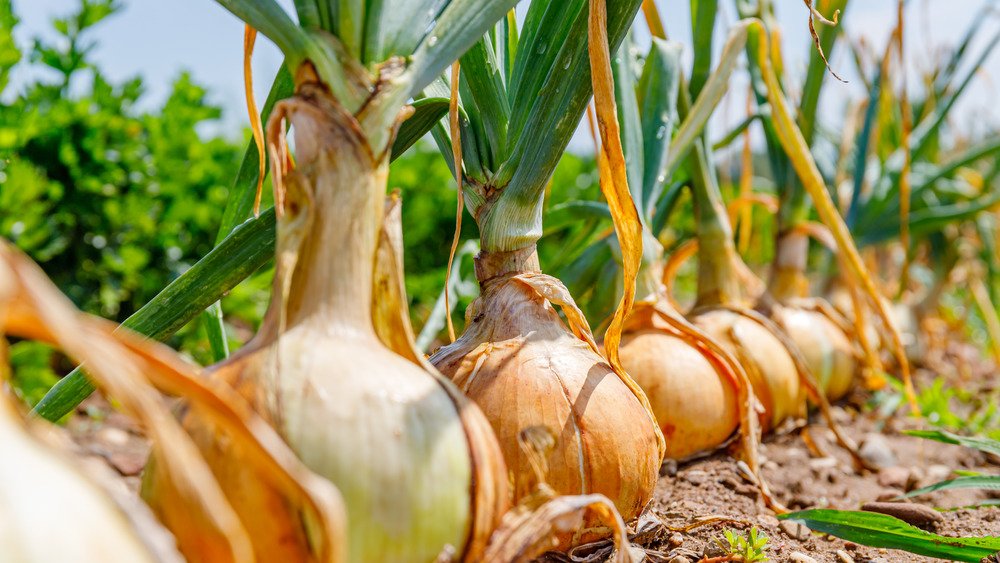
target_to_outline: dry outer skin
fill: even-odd
[[[464,334],[454,343],[437,351],[430,360],[480,407],[496,433],[514,483],[515,499],[521,499],[536,487],[535,469],[517,441],[520,433],[529,427],[544,426],[552,432],[556,441],[546,460],[545,481],[561,494],[583,494],[600,493],[611,499],[625,519],[634,518],[648,502],[655,479],[658,459],[652,425],[638,400],[590,345],[566,327],[549,301],[517,278],[493,280],[470,308],[468,325]]]

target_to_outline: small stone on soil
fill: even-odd
[[[683,544],[685,538],[679,533],[672,533],[668,539],[668,544],[671,548],[675,548]]]
[[[889,488],[901,489],[905,489],[907,484],[910,479],[910,470],[904,467],[898,466],[894,466],[881,469],[878,474],[878,481],[881,486]]]
[[[817,560],[809,556],[799,552],[792,552],[789,557],[791,561],[798,563],[819,563]]]
[[[838,559],[841,563],[855,563],[855,559],[843,550],[836,550],[836,554]]]
[[[98,441],[104,445],[113,447],[116,446],[124,446],[129,440],[129,434],[122,429],[108,426],[105,426],[96,432],[95,437]]]
[[[801,541],[805,540],[810,536],[810,532],[809,528],[797,522],[789,521],[780,521],[779,527],[786,535],[793,539]]]
[[[866,461],[880,467],[890,467],[898,464],[897,458],[886,438],[879,433],[867,433],[864,437],[859,449],[860,456]]]
[[[702,553],[703,557],[708,558],[719,557],[725,555],[725,552],[722,547],[713,542],[709,542],[704,548]]]
[[[677,555],[670,559],[668,563],[692,563],[692,560],[682,555]]]
[[[922,505],[910,503],[899,503],[875,502],[873,503],[867,503],[862,506],[862,510],[890,515],[900,519],[915,526],[927,526],[944,520],[941,514],[929,507]]]
[[[922,484],[924,486],[930,485],[947,479],[951,476],[952,472],[951,468],[945,465],[939,464],[933,464],[928,467],[926,475]]]
[[[117,452],[107,456],[107,460],[122,476],[132,476],[137,475],[141,472],[145,465],[146,459],[144,452]]]
[[[670,459],[666,459],[662,464],[659,472],[660,476],[667,476],[672,477],[676,476],[678,468],[678,464],[676,460]]]
[[[875,499],[880,502],[886,502],[891,501],[895,499],[905,493],[902,490],[893,488],[889,488],[879,491],[877,498]],[[901,502],[908,502],[908,500],[905,500]]]
[[[762,515],[758,516],[758,521],[760,525],[765,527],[774,528],[779,527],[780,521],[775,517],[771,515],[767,514]]]
[[[699,470],[688,470],[680,474],[680,478],[694,485],[701,485],[707,482],[709,476],[707,472]]]

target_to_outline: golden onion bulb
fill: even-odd
[[[492,258],[483,252],[477,259],[477,274],[483,282],[481,295],[467,309],[467,328],[459,339],[435,352],[429,360],[480,407],[493,428],[510,471],[515,501],[529,495],[536,485],[530,457],[519,447],[518,436],[525,429],[540,426],[549,428],[555,436],[555,446],[548,452],[545,480],[558,494],[603,494],[611,500],[626,521],[636,518],[652,497],[660,462],[655,425],[639,400],[599,354],[587,327],[575,324],[571,332],[553,307],[553,301],[564,306],[568,318],[584,322],[564,287],[555,279],[536,272],[516,271],[488,274],[479,267]],[[607,530],[588,520],[583,528],[594,528],[577,535],[572,541],[586,541],[607,535]],[[529,263],[538,264],[531,248]]]
[[[849,392],[860,366],[858,356],[843,330],[822,312],[791,306],[789,307],[776,307],[772,318],[785,332],[801,353],[805,364],[816,379],[828,400],[833,401],[841,398]]]
[[[765,413],[761,415],[762,428],[766,430],[773,429],[785,419],[800,413],[802,402],[798,370],[791,354],[779,338],[761,324],[739,313],[726,309],[712,309],[701,312],[696,312],[691,322],[705,331],[743,364],[757,398],[764,407]]]
[[[666,458],[681,459],[716,448],[733,435],[739,424],[738,394],[733,381],[721,374],[703,352],[678,336],[649,307],[635,308],[624,333],[620,351],[622,362],[627,371],[645,392],[666,441]]]

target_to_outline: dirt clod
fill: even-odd
[[[904,467],[898,466],[893,466],[881,469],[878,474],[878,483],[884,487],[905,490],[910,477],[910,470]]]
[[[874,512],[892,516],[918,527],[928,526],[944,520],[943,516],[938,512],[926,506],[912,503],[873,502],[862,505],[862,510],[870,512]]]

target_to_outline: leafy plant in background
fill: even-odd
[[[163,105],[146,112],[137,109],[145,92],[140,76],[116,84],[93,61],[95,27],[122,8],[115,0],[85,0],[70,15],[52,20],[56,35],[52,40],[38,39],[22,51],[12,36],[19,22],[10,0],[0,2],[0,93],[6,102],[0,106],[0,234],[31,255],[79,308],[121,322],[211,248],[212,234],[221,217],[229,189],[229,180],[239,163],[239,145],[224,137],[204,138],[197,129],[221,118],[221,109],[207,101],[207,92],[183,72],[176,78]],[[16,342],[10,348],[16,385],[32,405],[68,366],[41,343]],[[239,324],[255,326],[262,312],[256,305],[267,284],[254,283],[229,301]],[[172,343],[202,360],[208,351],[202,335],[192,327],[183,331]],[[31,80],[16,87],[8,82],[14,70]]]

